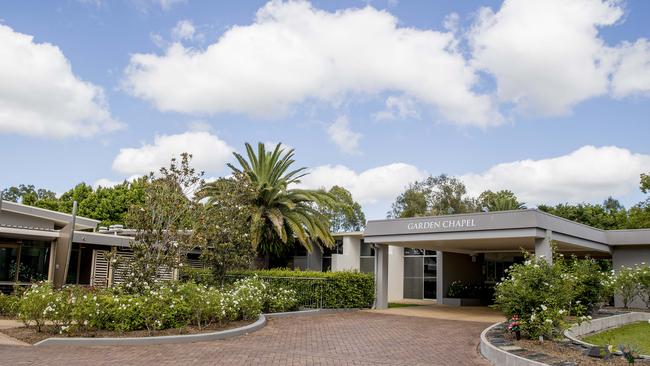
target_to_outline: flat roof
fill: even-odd
[[[395,219],[375,220],[368,221],[364,235],[365,241],[378,243],[385,242],[433,241],[466,240],[473,240],[521,237],[539,238],[544,236],[546,231],[550,231],[555,239],[580,247],[598,250],[603,250],[604,246],[631,245],[650,245],[650,229],[622,230],[603,230],[579,223],[544,212],[537,209],[524,209],[520,210],[487,212]]]
[[[65,213],[17,203],[3,200],[1,204],[1,210],[4,211],[11,212],[23,215],[35,217],[51,221],[61,226],[67,225],[72,219],[72,215]],[[95,229],[100,222],[101,221],[79,216],[77,214],[75,228],[83,230],[86,229]]]

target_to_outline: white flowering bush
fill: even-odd
[[[266,306],[278,311],[292,310],[297,303],[294,291],[282,289],[270,291],[268,285],[255,276],[238,281],[233,285],[223,289],[190,283],[178,283],[162,282],[139,294],[126,293],[120,289],[90,289],[72,286],[59,290],[54,290],[48,283],[36,284],[27,290],[17,300],[18,317],[27,325],[35,325],[39,333],[47,321],[51,322],[59,333],[72,333],[79,330],[110,330],[123,332],[146,329],[151,333],[157,330],[195,325],[202,328],[211,324],[224,324],[230,321],[257,318]]]
[[[18,310],[17,314],[19,319],[27,325],[34,324],[40,332],[44,324],[48,320],[51,313],[51,308],[50,304],[54,301],[55,295],[50,284],[46,282],[44,283],[36,283],[22,294],[17,306]]]
[[[267,284],[261,280],[257,276],[253,276],[235,281],[234,287],[230,293],[230,300],[232,305],[239,310],[239,316],[244,319],[251,319],[257,317],[262,311],[264,303],[264,299],[267,288]]]
[[[636,268],[624,266],[615,271],[614,280],[614,288],[615,294],[619,296],[623,304],[623,308],[627,308],[632,301],[640,294],[639,271],[639,267]]]
[[[292,289],[281,287],[269,287],[265,294],[264,303],[264,311],[268,313],[283,312],[294,310],[298,307],[298,299],[296,291]]]
[[[495,286],[495,308],[500,309],[508,318],[519,317],[522,332],[531,338],[542,336],[549,338],[559,337],[568,326],[567,317],[573,315],[578,322],[590,320],[589,313],[596,309],[611,296],[611,279],[607,272],[603,271],[597,262],[590,258],[582,259],[573,258],[566,259],[560,255],[556,255],[551,265],[544,259],[527,254],[525,262],[511,266],[507,277]]]

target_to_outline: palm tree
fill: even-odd
[[[285,152],[278,143],[273,151],[266,151],[264,144],[258,143],[257,155],[250,144],[246,143],[247,160],[240,154],[234,153],[240,167],[228,164],[237,179],[246,179],[252,190],[252,194],[247,203],[251,207],[250,224],[251,242],[254,248],[263,254],[281,255],[293,247],[296,241],[311,252],[313,245],[331,247],[334,241],[330,233],[328,219],[317,210],[318,206],[333,206],[333,198],[323,190],[311,190],[290,188],[290,186],[300,183],[300,178],[306,175],[305,168],[289,170],[293,163],[294,149]],[[202,189],[202,194],[207,198],[210,205],[219,195],[219,186],[208,182]]]

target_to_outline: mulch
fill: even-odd
[[[191,326],[161,330],[150,332],[147,330],[141,330],[125,332],[102,330],[79,330],[64,334],[59,334],[55,326],[51,325],[43,326],[41,332],[39,332],[35,326],[4,329],[0,330],[4,334],[30,344],[34,344],[42,340],[53,337],[88,337],[99,338],[116,337],[120,338],[133,337],[167,336],[170,335],[181,335],[207,333],[241,327],[252,323],[257,320],[241,320],[221,325],[217,323],[202,327],[200,329],[196,326]]]

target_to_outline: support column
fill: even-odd
[[[388,308],[388,255],[389,257],[388,249],[388,245],[384,244],[376,244],[375,249],[376,262],[375,285],[375,309],[384,309]]]
[[[551,247],[552,239],[552,231],[547,230],[544,238],[535,238],[535,255],[538,257],[543,257],[551,265],[553,261],[553,255]]]
[[[443,304],[444,291],[443,264],[444,266],[443,259],[443,251],[436,251],[436,300],[437,304]]]

